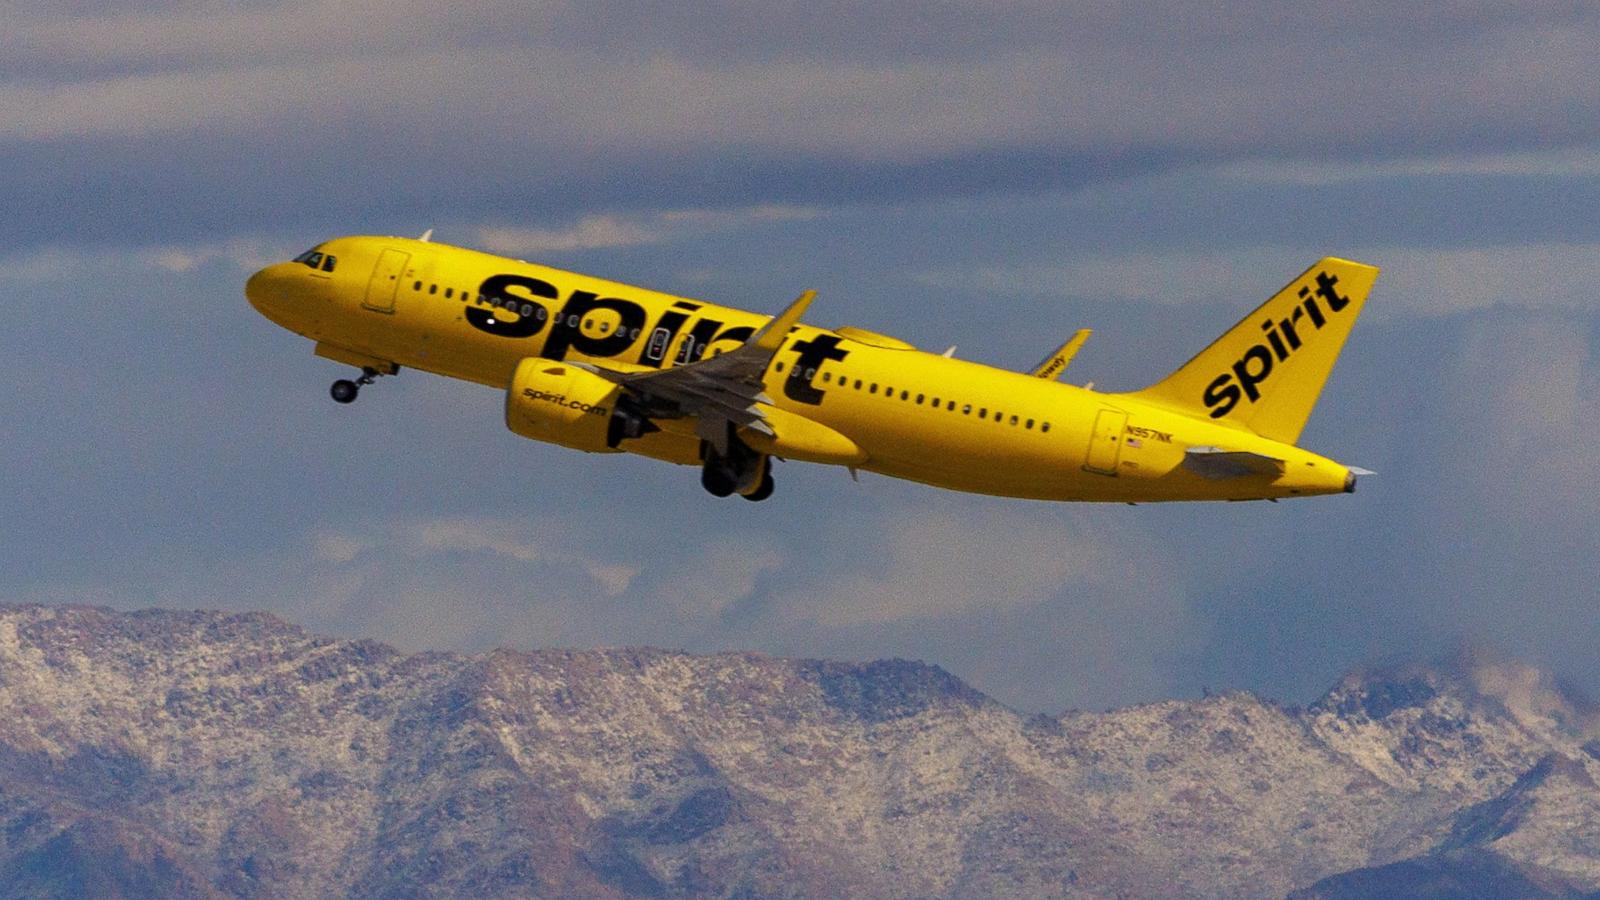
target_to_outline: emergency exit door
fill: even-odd
[[[391,249],[384,249],[380,255],[369,282],[363,307],[379,312],[390,313],[394,311],[395,300],[400,282],[410,258],[409,254]]]
[[[1114,477],[1117,473],[1123,439],[1123,432],[1128,416],[1124,412],[1108,409],[1101,409],[1096,418],[1083,468],[1088,471]]]

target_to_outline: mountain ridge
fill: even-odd
[[[648,648],[408,654],[372,641],[319,637],[271,614],[0,605],[0,772],[0,896],[205,896],[663,896],[1369,896],[1382,885],[1500,884],[1522,896],[1575,896],[1600,890],[1600,796],[1594,707],[1532,667],[1467,659],[1351,672],[1303,710],[1237,691],[1109,711],[1023,716],[934,665],[898,659],[857,664],[734,652],[705,656]]]

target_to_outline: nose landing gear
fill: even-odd
[[[330,395],[333,400],[341,404],[347,404],[353,402],[358,397],[361,386],[372,384],[376,378],[383,374],[377,370],[369,367],[363,367],[361,376],[355,380],[341,379],[334,382],[330,388]]]

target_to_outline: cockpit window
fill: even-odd
[[[321,268],[325,272],[333,272],[336,264],[336,257],[332,255],[326,255],[323,260]]]
[[[322,266],[324,258],[323,253],[312,250],[303,253],[292,261],[302,263],[313,269],[317,269]]]

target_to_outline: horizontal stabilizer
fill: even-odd
[[[1230,451],[1217,447],[1191,447],[1186,453],[1183,466],[1202,477],[1215,480],[1219,479],[1254,476],[1276,477],[1284,473],[1285,461],[1248,451]]]
[[[1092,333],[1092,329],[1079,329],[1070,339],[1043,359],[1029,374],[1036,377],[1048,380],[1055,380],[1062,374]]]

